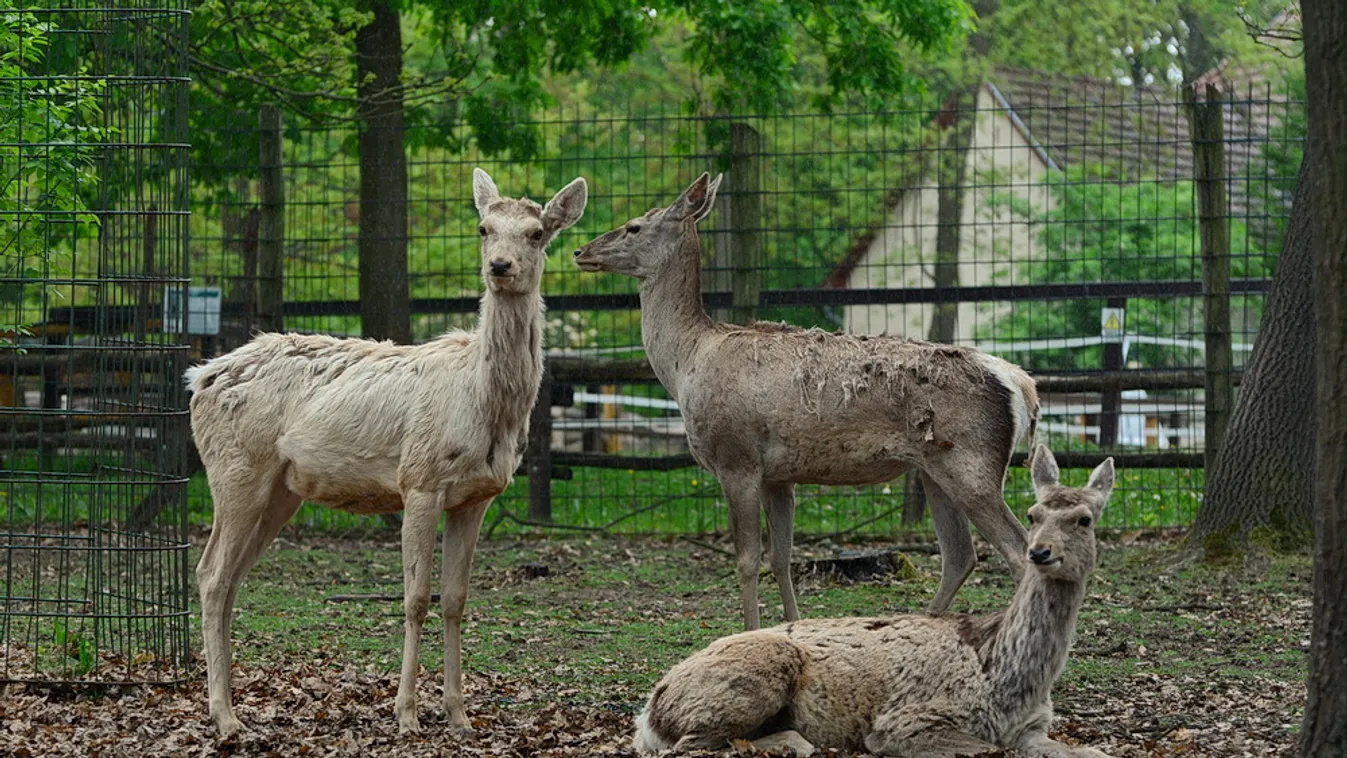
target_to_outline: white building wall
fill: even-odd
[[[1051,197],[1041,183],[1049,169],[985,88],[980,91],[977,120],[970,149],[962,218],[959,276],[961,286],[1019,283],[1019,261],[1038,256],[1037,229],[1013,207],[1032,208],[1038,213],[1051,208]],[[932,287],[937,227],[938,190],[933,180],[906,191],[884,227],[878,230],[868,249],[848,278],[849,289]],[[933,309],[930,304],[850,305],[844,308],[844,329],[854,333],[926,337]],[[959,308],[957,342],[972,342],[980,323],[986,325],[1010,305],[962,303]]]

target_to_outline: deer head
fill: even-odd
[[[683,253],[684,241],[690,234],[695,234],[695,224],[712,210],[722,177],[718,175],[713,181],[708,173],[703,173],[668,207],[654,209],[597,238],[574,252],[575,261],[582,270],[611,272],[644,279],[655,274]]]
[[[579,177],[563,188],[543,207],[528,199],[502,198],[495,184],[486,172],[477,167],[473,174],[474,201],[480,217],[478,232],[481,239],[482,274],[492,292],[522,294],[538,291],[546,258],[545,248],[558,233],[576,223],[581,217],[587,202],[587,183]]]
[[[1114,485],[1114,466],[1112,457],[1107,459],[1093,470],[1084,488],[1065,487],[1060,484],[1059,468],[1051,451],[1045,445],[1038,445],[1033,454],[1031,469],[1036,501],[1029,511],[1030,526],[1028,540],[1029,571],[1038,572],[1041,576],[1062,581],[1083,582],[1096,565],[1095,527]]]

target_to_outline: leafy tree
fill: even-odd
[[[1199,277],[1197,218],[1193,217],[1194,182],[1127,181],[1109,177],[1104,168],[1073,167],[1047,183],[1052,201],[1050,210],[1033,209],[1018,198],[999,199],[1018,215],[1040,227],[1038,257],[1020,263],[1020,280],[1033,284],[1161,280],[1190,281]],[[1099,334],[1099,316],[1104,300],[1065,300],[1037,304],[1032,308],[1018,308],[984,332],[984,336],[1006,341],[1045,336],[1086,336]],[[1127,305],[1127,332],[1154,335],[1170,335],[1195,320],[1194,306],[1178,306],[1171,300],[1133,299]],[[1099,368],[1100,347],[1077,350],[1048,350],[1010,356],[1038,370]],[[1231,219],[1232,249],[1250,251],[1232,260],[1233,279],[1267,277],[1270,254],[1252,247],[1244,221]],[[1131,345],[1128,359],[1148,368],[1191,366],[1194,356],[1188,349],[1146,344]]]
[[[506,152],[521,160],[536,155],[541,142],[526,118],[501,118],[526,114],[548,100],[540,80],[547,71],[562,73],[626,61],[649,37],[656,23],[671,20],[689,27],[687,52],[704,76],[716,82],[712,100],[717,106],[772,111],[792,99],[801,38],[808,38],[825,59],[831,92],[857,91],[879,99],[910,82],[898,42],[922,48],[939,47],[965,28],[969,12],[963,0],[871,0],[861,5],[820,0],[721,2],[717,0],[678,0],[652,5],[606,0],[560,0],[394,3],[372,0],[353,9],[343,3],[309,5],[306,14],[295,14],[283,3],[258,0],[243,5],[223,0],[198,12],[198,22],[217,30],[197,52],[197,67],[215,74],[213,95],[237,108],[273,95],[305,114],[343,114],[330,102],[344,103],[361,123],[362,200],[360,209],[362,318],[367,334],[406,339],[406,255],[405,178],[405,139],[408,124],[431,118],[445,144],[461,144],[467,132],[486,153]],[[404,19],[424,25],[435,45],[410,58],[425,70],[407,70],[400,31]],[[335,52],[349,44],[355,60],[355,98],[340,86],[327,85],[351,70]],[[312,54],[273,29],[306,29],[318,53]],[[440,105],[422,108],[416,101],[432,91]],[[330,101],[320,110],[316,97]]]
[[[99,98],[104,86],[98,79],[83,79],[88,72],[80,66],[74,75],[44,77],[55,27],[52,21],[15,8],[13,0],[0,0],[0,168],[0,276],[12,281],[0,285],[0,344],[7,344],[39,315],[44,298],[52,292],[42,281],[70,274],[69,248],[76,235],[92,235],[98,220],[88,212],[85,196],[100,180],[95,164],[97,145],[111,133],[102,123]]]

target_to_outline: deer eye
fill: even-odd
[[[1028,523],[1033,524],[1035,521],[1034,517],[1032,513],[1027,514]]]
[[[626,228],[627,233],[633,235],[639,234],[641,230],[641,226],[637,224],[629,224]]]
[[[1078,520],[1078,524],[1083,527],[1088,527],[1092,524],[1092,519],[1088,516],[1084,516],[1086,517],[1082,517]]]
[[[487,228],[483,225],[478,226],[478,232],[480,236],[485,237],[487,234]]]
[[[540,241],[543,237],[543,229],[539,229],[530,234],[530,238],[534,241]]]

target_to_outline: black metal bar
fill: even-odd
[[[669,456],[632,456],[569,452],[553,452],[552,461],[554,465],[597,468],[624,469],[643,471],[667,471],[697,466],[695,459],[689,454]]]

